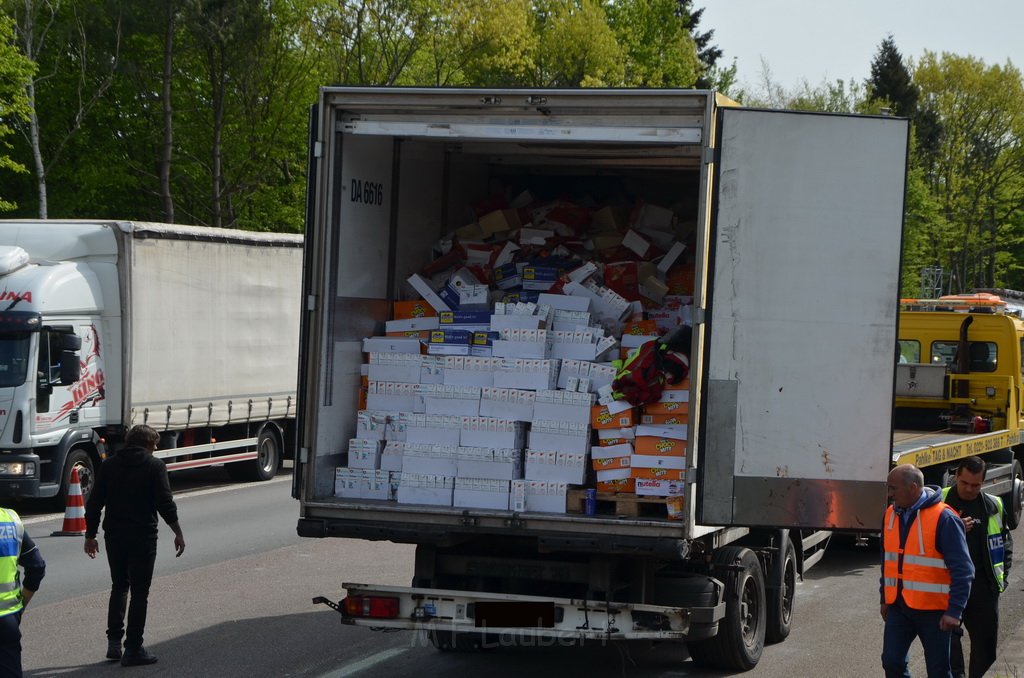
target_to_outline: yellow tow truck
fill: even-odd
[[[943,296],[936,299],[905,299],[901,301],[895,393],[895,407],[892,460],[894,464],[913,463],[924,471],[927,482],[944,486],[951,483],[959,459],[976,454],[988,462],[985,491],[1002,497],[1011,529],[1019,523],[1024,502],[1024,428],[1024,292],[989,289],[967,294]]]

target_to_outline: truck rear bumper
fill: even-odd
[[[352,617],[343,613],[343,623],[376,628],[400,629],[440,633],[483,635],[497,643],[512,643],[528,638],[551,638],[569,641],[622,640],[687,640],[692,625],[705,630],[725,617],[725,603],[721,601],[714,607],[689,608],[576,599],[567,599],[495,593],[344,583],[349,597],[395,598],[398,602],[398,615],[392,619]]]

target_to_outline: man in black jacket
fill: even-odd
[[[112,585],[108,608],[107,636],[108,642],[107,658],[121,661],[122,666],[152,664],[158,659],[143,648],[143,638],[149,594],[157,551],[158,513],[175,534],[176,557],[182,555],[185,545],[169,483],[165,463],[152,455],[159,443],[160,436],[152,427],[137,425],[130,429],[125,439],[125,446],[101,465],[96,482],[86,504],[85,554],[94,559],[99,550],[96,538],[102,510],[106,508],[103,528]],[[128,608],[127,633],[124,624],[126,604]],[[120,652],[122,635],[124,635],[124,653]]]

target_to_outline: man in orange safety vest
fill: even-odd
[[[950,676],[950,643],[952,630],[958,629],[974,576],[974,568],[967,546],[964,524],[956,512],[943,502],[939,487],[925,486],[922,472],[911,464],[896,466],[888,475],[887,486],[892,504],[885,513],[882,535],[881,615],[885,623],[882,657],[886,678],[909,678],[908,662],[909,650],[915,638],[921,639],[929,678],[946,678]]]

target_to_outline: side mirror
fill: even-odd
[[[78,356],[76,353],[70,350],[65,350],[61,352],[60,372],[59,370],[60,381],[59,385],[64,386],[70,385],[79,381],[81,377],[81,369]]]
[[[82,341],[78,335],[70,333],[65,333],[61,335],[63,351],[77,352],[81,349]]]

